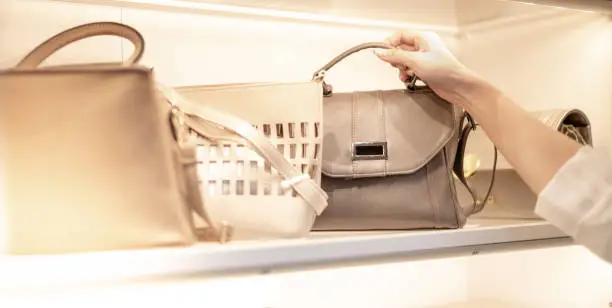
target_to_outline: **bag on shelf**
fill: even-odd
[[[6,152],[2,160],[7,168],[3,168],[8,245],[6,250],[11,254],[58,253],[141,248],[194,244],[198,239],[225,242],[232,239],[298,237],[307,235],[317,214],[321,213],[327,205],[327,196],[320,186],[321,138],[319,128],[322,116],[320,85],[315,82],[287,84],[232,85],[182,89],[188,97],[205,100],[197,103],[169,87],[156,83],[151,70],[137,64],[144,50],[143,36],[133,28],[113,22],[97,22],[71,28],[49,39],[29,53],[16,67],[0,73],[0,89],[3,94],[1,115]],[[99,35],[113,35],[129,39],[135,46],[133,55],[122,64],[96,64],[38,67],[52,53],[73,42]]]
[[[214,223],[223,223],[231,226],[234,239],[300,238],[309,234],[316,216],[321,214],[327,206],[327,194],[320,188],[322,153],[322,108],[321,85],[313,81],[289,83],[263,83],[212,85],[169,88],[164,90],[168,99],[184,114],[182,131],[185,139],[195,139],[197,144],[199,178],[206,211]]]
[[[557,109],[552,109],[532,111],[531,113],[544,123],[549,126],[567,136],[582,145],[589,146],[593,146],[592,134],[590,121],[587,115],[582,110],[574,108],[555,108]]]
[[[476,125],[467,113],[437,96],[427,85],[421,85],[416,77],[410,78],[406,89],[344,93],[333,93],[331,86],[324,81],[327,71],[349,55],[367,48],[389,48],[383,43],[365,43],[349,49],[336,57],[316,72],[313,78],[323,84],[324,125],[322,186],[329,196],[329,206],[315,223],[314,230],[367,230],[457,228],[464,226],[467,217],[482,210],[484,203],[466,181],[463,157],[466,143],[471,131],[476,129]],[[472,204],[461,206],[458,201],[453,172],[468,189],[474,199]],[[483,200],[489,195],[493,185],[493,179]]]
[[[537,196],[521,178],[514,169],[509,168],[507,169],[497,170],[495,176],[495,189],[492,193],[487,205],[487,211],[478,214],[477,217],[481,218],[496,219],[494,218],[531,220],[542,220],[542,218],[535,214],[534,210],[537,200]],[[555,109],[539,110],[530,112],[541,121],[550,127],[566,135],[580,144],[586,146],[593,146],[591,127],[590,121],[588,117],[582,110],[573,108],[559,108]],[[492,171],[488,168],[483,168],[476,173],[470,180],[471,184],[477,189],[484,189],[488,184],[488,180]],[[478,142],[491,142],[483,133],[480,138],[474,139]],[[467,196],[461,196],[466,201],[469,197]]]
[[[71,28],[52,37],[34,49],[13,68],[0,72],[0,121],[2,125],[2,169],[6,230],[7,246],[4,251],[14,254],[42,254],[187,245],[197,242],[192,212],[197,212],[206,220],[195,178],[195,148],[178,144],[173,135],[168,104],[158,95],[152,71],[137,64],[144,51],[144,42],[140,33],[132,28],[115,22],[96,22]],[[44,60],[68,44],[91,36],[111,35],[126,38],[134,44],[134,53],[123,63],[93,64],[39,67]],[[203,235],[215,240],[223,240],[224,234],[209,227]]]

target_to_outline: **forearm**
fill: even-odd
[[[557,172],[580,148],[579,144],[550,128],[516,104],[494,87],[479,78],[473,78],[458,90],[458,103],[466,109],[481,126],[488,136],[508,161],[535,193],[539,194]]]
[[[516,104],[492,86],[478,79],[461,87],[456,96],[456,102],[465,108],[475,119],[522,178],[538,196],[535,213],[549,221],[604,260],[612,263],[612,188],[612,161],[606,153],[587,148],[581,149],[578,143],[549,127]]]

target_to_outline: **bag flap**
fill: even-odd
[[[323,174],[332,177],[346,177],[350,178],[369,177],[414,173],[427,164],[456,135],[459,118],[454,106],[430,92],[420,93],[413,93],[403,90],[378,91],[345,93],[336,93],[324,99],[324,117]]]

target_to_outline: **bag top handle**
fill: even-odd
[[[321,68],[314,73],[313,79],[321,79],[325,77],[326,72],[342,60],[351,55],[362,50],[366,49],[375,48],[390,49],[391,47],[385,43],[379,42],[366,42],[368,43],[363,43],[350,48],[346,50],[337,56],[335,57]]]
[[[96,36],[111,35],[122,37],[129,40],[134,46],[134,51],[130,57],[122,64],[125,66],[135,65],[142,57],[144,50],[144,40],[141,34],[133,28],[126,25],[114,22],[95,22],[74,27],[55,35],[39,45],[22,59],[15,67],[17,69],[35,69],[45,60],[54,53],[64,47],[74,42],[87,38]]]
[[[376,48],[389,49],[393,48],[386,43],[380,42],[367,42],[355,46],[348,49],[335,57],[330,61],[314,73],[312,78],[314,81],[318,81],[322,82],[323,86],[323,91],[324,96],[330,96],[333,91],[333,87],[325,82],[324,79],[327,72],[334,66],[347,57],[355,53],[365,49]],[[409,77],[408,81],[406,83],[407,90],[410,92],[415,92],[423,90],[429,90],[429,87],[426,85],[422,86],[416,84],[419,78],[415,75]]]

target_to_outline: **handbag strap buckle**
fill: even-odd
[[[406,82],[406,88],[408,92],[413,93],[432,92],[430,91],[434,91],[418,77],[415,75],[413,75],[409,77],[409,78]],[[420,81],[424,83],[421,85],[416,83]]]

